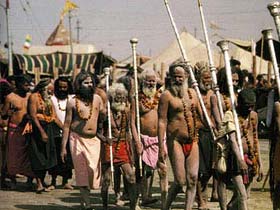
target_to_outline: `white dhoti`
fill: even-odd
[[[96,189],[100,188],[101,176],[101,172],[100,149],[100,141],[97,137],[89,138],[84,138],[73,132],[70,132],[70,148],[74,167],[76,180],[76,186],[86,186],[92,189]]]

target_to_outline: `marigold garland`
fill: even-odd
[[[79,102],[76,96],[75,101],[75,105],[78,115],[82,120],[86,120],[87,121],[92,117],[93,109],[93,105],[94,104],[90,103],[90,111],[88,116],[86,117],[82,116],[81,110],[79,106]]]
[[[53,121],[54,119],[53,111],[52,109],[52,105],[50,101],[51,100],[48,100],[44,101],[40,93],[38,93],[38,95],[40,107],[42,107],[42,113],[39,113],[38,112],[37,117],[42,119],[43,120],[49,123]]]
[[[155,108],[155,106],[156,108],[159,102],[160,96],[160,95],[162,91],[159,89],[155,94],[152,100],[149,99],[146,95],[142,94],[140,96],[140,103],[147,109],[151,110]]]

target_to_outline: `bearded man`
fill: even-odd
[[[68,142],[66,146],[67,152],[68,150],[67,157],[65,163],[62,163],[60,155],[62,139],[62,129],[57,126],[56,125],[55,136],[55,143],[57,155],[57,165],[49,171],[52,177],[51,186],[47,188],[50,189],[55,189],[56,185],[56,179],[58,175],[62,176],[62,184],[64,189],[67,189],[72,190],[73,188],[69,182],[68,184],[68,180],[72,178],[72,161],[70,152],[69,143]],[[54,94],[55,95],[51,96],[51,99],[54,109],[59,121],[63,124],[64,124],[66,112],[66,107],[67,103],[71,96],[70,93],[72,93],[72,87],[71,83],[67,77],[62,77],[61,75],[54,83]]]
[[[158,155],[158,122],[158,106],[159,100],[162,90],[157,88],[157,82],[158,78],[156,74],[153,70],[144,70],[141,75],[142,77],[140,85],[139,104],[140,117],[140,121],[141,141],[137,132],[136,125],[136,117],[135,100],[132,101],[131,114],[131,123],[132,131],[136,147],[137,154],[142,157],[143,167],[143,177],[141,181],[142,201],[142,205],[147,205],[155,202],[158,200],[150,197],[154,171],[157,167]],[[168,186],[167,173],[167,169],[166,165],[160,164],[158,170],[160,178],[160,184],[162,196],[162,208],[164,208],[164,204],[166,203],[166,199]]]
[[[123,174],[126,179],[128,184],[130,205],[130,210],[135,210],[136,208],[137,195],[136,192],[136,181],[135,174],[133,168],[133,163],[131,143],[131,139],[129,130],[130,122],[130,110],[128,104],[128,93],[123,84],[119,83],[115,83],[110,87],[108,96],[111,103],[111,117],[112,139],[107,139],[103,146],[103,150],[102,154],[104,155],[103,159],[102,169],[103,179],[101,192],[103,201],[103,205],[104,209],[108,209],[108,188],[110,184],[111,177],[110,160],[110,145],[112,145],[113,153],[113,162],[116,169],[120,168]],[[108,129],[105,129],[105,133],[109,133]]]
[[[187,187],[186,191],[185,210],[191,210],[192,208],[196,192],[196,185],[198,176],[199,158],[199,153],[197,141],[198,141],[198,114],[201,118],[202,114],[195,90],[188,88],[187,78],[188,80],[188,66],[184,63],[178,63],[170,66],[169,68],[170,82],[172,84],[167,84],[167,88],[163,93],[160,98],[158,114],[159,114],[158,126],[159,148],[159,164],[164,164],[166,161],[166,153],[164,149],[164,139],[166,134],[166,141],[168,150],[168,154],[171,164],[174,176],[174,182],[169,190],[166,205],[166,209],[169,209],[172,201],[176,198],[177,193],[181,191],[182,188],[186,183]]]
[[[32,121],[32,132],[28,135],[30,148],[29,147],[29,151],[32,169],[38,179],[37,181],[38,183],[36,192],[39,193],[50,190],[45,189],[44,179],[47,171],[56,165],[57,161],[54,134],[55,126],[63,127],[62,123],[58,119],[54,110],[54,108],[51,102],[47,87],[50,83],[50,79],[46,78],[47,79],[41,79],[30,96],[28,103],[28,108]]]
[[[28,177],[28,183],[31,188],[32,184],[32,177],[34,177],[31,167],[30,160],[29,160],[27,143],[24,135],[23,134],[24,129],[27,122],[27,109],[28,99],[30,95],[29,91],[29,87],[30,79],[27,75],[20,75],[15,77],[16,85],[16,90],[8,95],[7,95],[4,106],[2,112],[2,118],[6,119],[9,117],[7,145],[7,173],[12,177],[12,181],[14,185],[16,180],[16,174],[20,174],[24,175]]]
[[[76,185],[80,188],[81,198],[81,205],[82,209],[92,209],[90,202],[90,189],[96,189],[100,187],[101,170],[100,157],[100,141],[97,137],[98,125],[98,121],[101,121],[104,114],[102,99],[96,94],[94,94],[94,89],[95,87],[92,73],[83,70],[75,77],[74,86],[75,95],[68,100],[66,108],[66,115],[63,130],[63,136],[61,150],[61,157],[63,162],[66,162],[67,151],[66,146],[69,138],[70,142],[70,147],[76,178]]]
[[[213,160],[213,152],[214,146],[213,144],[214,140],[208,127],[207,127],[202,124],[199,130],[199,140],[198,144],[199,148],[199,177],[197,187],[197,193],[198,203],[199,209],[207,209],[207,185],[209,180],[213,174],[212,166]],[[218,108],[217,99],[213,91],[211,90],[212,86],[212,82],[211,73],[207,65],[205,65],[199,69],[198,80],[200,90],[208,115],[214,124],[215,125],[219,124],[220,120],[220,114]],[[213,176],[213,185],[212,196],[211,200],[215,198],[218,199],[217,192],[217,183],[215,178]]]

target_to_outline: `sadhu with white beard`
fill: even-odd
[[[130,204],[130,210],[135,210],[136,206],[137,197],[136,190],[136,180],[134,171],[132,166],[133,162],[132,151],[130,146],[131,144],[131,136],[129,131],[130,125],[130,109],[128,105],[128,93],[123,84],[119,83],[114,83],[109,90],[109,99],[111,103],[111,116],[112,139],[106,139],[102,147],[103,150],[102,155],[105,155],[102,158],[102,169],[103,179],[101,192],[102,196],[104,210],[108,208],[108,190],[110,183],[111,176],[110,163],[110,145],[112,145],[113,153],[113,159],[114,167],[120,167],[120,168],[128,183],[129,194]],[[108,133],[108,129],[104,127],[104,133]]]
[[[166,209],[169,209],[172,202],[176,197],[177,193],[181,191],[182,187],[187,184],[185,207],[186,210],[192,209],[195,196],[197,179],[198,178],[199,154],[197,140],[198,142],[198,132],[197,127],[198,121],[198,117],[202,117],[201,108],[195,91],[188,87],[187,78],[188,80],[188,66],[184,63],[177,63],[169,66],[170,84],[166,84],[167,89],[163,93],[160,98],[158,111],[159,115],[158,127],[159,145],[159,163],[166,163],[166,153],[164,149],[164,144],[165,132],[166,134],[166,141],[168,150],[168,154],[171,164],[174,176],[174,182],[169,190],[168,196],[166,204]]]
[[[162,204],[165,204],[168,186],[167,173],[167,165],[157,165],[159,148],[158,145],[158,105],[161,93],[162,93],[162,88],[159,88],[158,82],[159,80],[157,74],[152,70],[147,69],[141,73],[141,80],[139,94],[140,129],[141,133],[140,132],[141,142],[138,135],[136,127],[136,119],[135,100],[132,101],[131,112],[131,123],[132,131],[136,147],[137,154],[142,156],[143,166],[143,176],[141,180],[142,206],[147,205],[153,203],[157,201],[157,199],[150,197],[154,171],[157,167],[159,173],[160,179],[160,183],[162,198]]]

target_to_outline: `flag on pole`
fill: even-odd
[[[27,34],[25,40],[23,48],[24,46],[24,49],[28,50],[31,46],[31,35]]]
[[[66,0],[64,7],[61,14],[61,18],[62,20],[65,15],[66,14],[71,11],[75,9],[79,8],[77,5],[69,0]]]

